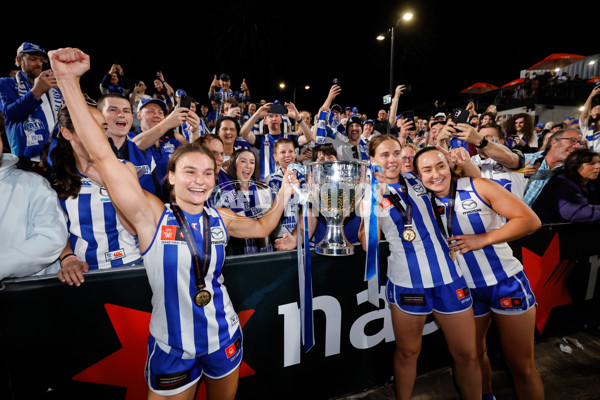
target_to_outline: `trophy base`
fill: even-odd
[[[350,246],[339,247],[335,246],[322,246],[324,247],[316,246],[315,249],[315,253],[317,254],[329,256],[346,256],[354,254],[354,248],[351,244]]]

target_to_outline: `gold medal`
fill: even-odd
[[[403,240],[410,242],[411,242],[416,238],[416,234],[414,230],[410,227],[408,227],[402,232],[402,236]]]
[[[210,303],[212,295],[206,290],[202,289],[195,295],[194,300],[195,304],[200,307],[203,307]]]

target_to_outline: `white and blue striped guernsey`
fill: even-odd
[[[458,266],[449,256],[449,249],[436,221],[427,191],[420,180],[412,173],[404,173],[399,176],[407,183],[407,195],[403,194],[401,183],[388,184],[387,188],[392,194],[397,193],[400,199],[400,203],[405,210],[408,199],[412,205],[412,225],[417,237],[412,241],[406,241],[401,238],[405,223],[401,213],[395,208],[386,194],[383,199],[380,220],[381,230],[389,244],[390,252],[388,259],[388,277],[394,285],[410,288],[429,288],[448,284],[460,278],[462,274]]]
[[[491,286],[523,270],[523,266],[513,255],[512,248],[505,242],[487,246],[481,249],[468,252],[463,255],[457,253],[457,259],[469,288]],[[453,230],[452,235],[473,234],[482,234],[500,228],[505,223],[505,219],[491,208],[479,195],[475,189],[471,178],[459,178],[457,182],[454,211]],[[435,199],[441,205],[447,206],[447,199]],[[442,220],[446,227],[447,217],[443,215]]]
[[[60,200],[61,205],[68,217],[69,240],[74,254],[81,260],[87,262],[91,269],[106,269],[125,265],[141,258],[137,238],[124,228],[119,219],[106,189],[87,177],[82,176],[80,193],[76,198],[70,197],[65,200]]]
[[[166,205],[150,247],[142,254],[152,292],[152,314],[150,324],[150,333],[156,340],[162,350],[180,358],[189,359],[215,352],[235,333],[239,326],[238,318],[223,282],[222,268],[225,258],[225,249],[228,239],[228,235],[219,213],[213,208],[205,206],[203,211],[209,214],[211,237],[211,254],[210,263],[205,280],[206,288],[212,295],[211,301],[204,308],[194,304],[193,299],[197,292],[191,253],[183,236],[170,206]],[[203,231],[203,214],[192,215],[185,213],[197,242]],[[202,252],[202,246],[200,242],[197,249]]]

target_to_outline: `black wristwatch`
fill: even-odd
[[[480,143],[480,144],[476,146],[479,149],[483,148],[488,145],[488,139],[484,137]]]

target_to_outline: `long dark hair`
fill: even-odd
[[[245,153],[243,152],[248,152],[252,154],[256,162],[256,155],[249,149],[245,148],[241,148],[235,150],[230,158],[226,173],[232,178],[232,182],[236,190],[240,190],[241,185],[238,181],[237,174],[237,169],[236,162],[240,154]],[[255,169],[252,175],[253,181],[256,174],[256,163],[255,165]]]
[[[568,178],[577,183],[584,186],[584,181],[582,177],[579,173],[579,169],[583,164],[592,162],[594,157],[600,157],[600,153],[597,152],[589,148],[585,147],[576,150],[570,153],[565,160],[562,167],[562,171]]]
[[[56,142],[56,146],[50,151],[50,159],[52,163],[50,178],[51,185],[57,193],[59,198],[66,199],[70,197],[77,198],[81,188],[81,176],[78,172],[76,166],[76,160],[73,148],[69,140],[65,139],[59,132]],[[70,131],[74,131],[74,127],[68,110],[66,105],[62,105],[57,114],[57,120],[59,127],[64,127]]]

